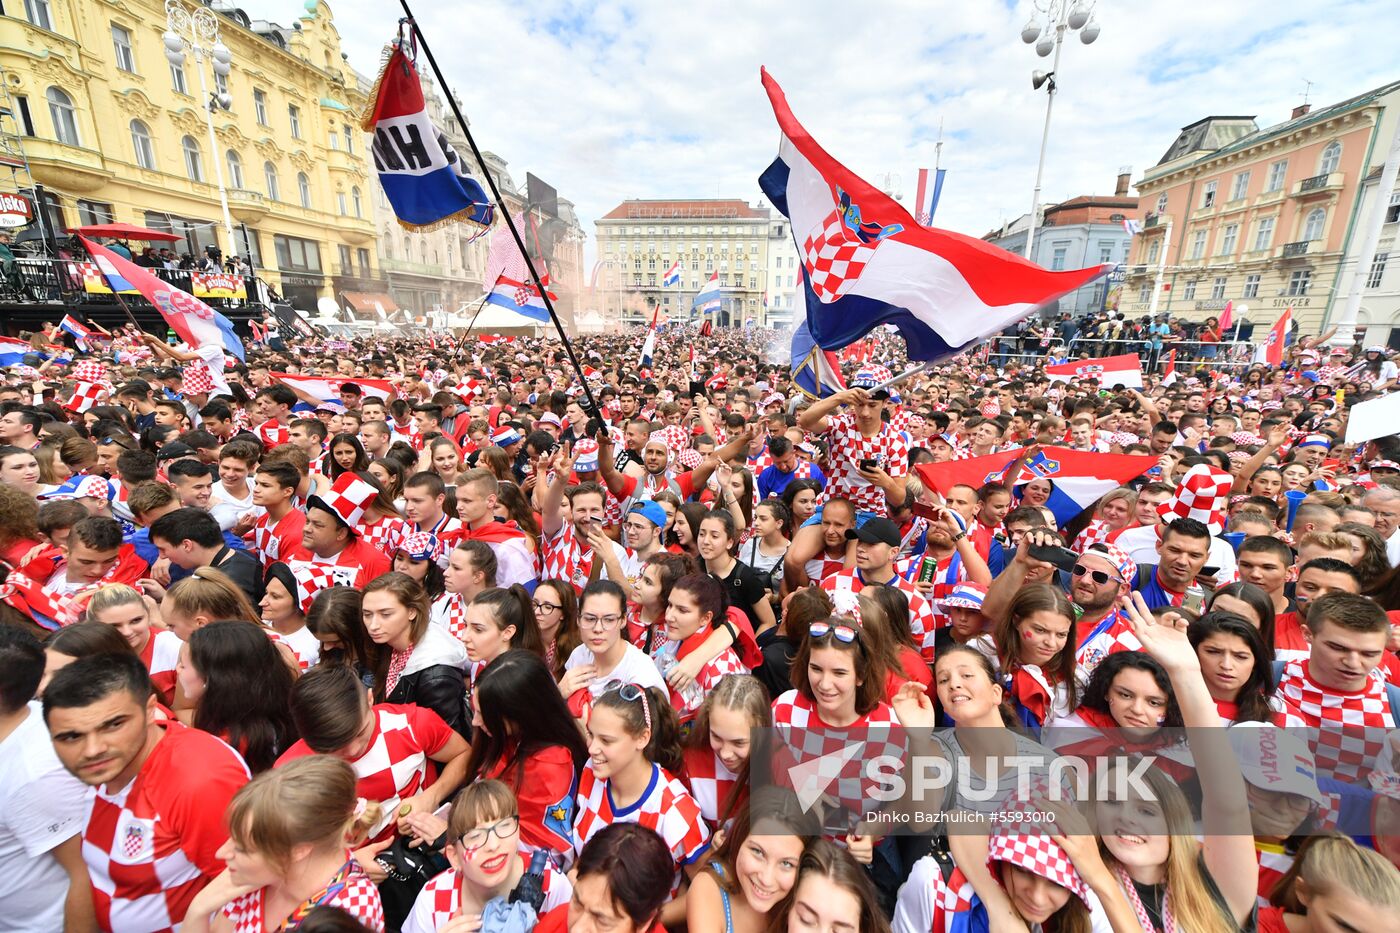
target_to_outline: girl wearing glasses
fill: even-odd
[[[587,706],[613,682],[632,683],[667,691],[666,684],[650,657],[623,637],[625,622],[625,597],[620,586],[611,580],[597,580],[588,584],[580,599],[579,629],[582,643],[570,655],[565,663],[565,672],[558,685],[574,716],[586,720]]]
[[[684,770],[688,787],[710,828],[717,829],[742,807],[747,798],[749,768],[755,731],[770,729],[772,716],[767,693],[760,681],[746,673],[723,676],[706,697],[697,714],[684,751]]]
[[[604,693],[594,701],[587,728],[589,767],[580,774],[574,835],[575,849],[580,851],[598,831],[615,822],[635,822],[656,832],[667,844],[676,869],[671,888],[672,898],[680,894],[685,874],[692,875],[709,846],[710,834],[698,806],[678,777],[683,767],[678,723],[663,689],[623,684]],[[673,904],[663,911],[662,922],[676,923],[684,916],[684,904]]]
[[[820,822],[811,811],[804,810],[791,790],[769,786],[757,790],[750,806],[739,811],[730,833],[705,862],[704,870],[697,875],[687,895],[687,929],[696,933],[765,933],[774,917],[780,916],[781,904],[795,886],[803,851],[820,836]]]
[[[542,580],[537,586],[533,595],[532,605],[544,648],[544,659],[556,680],[564,675],[564,663],[581,641],[578,622],[578,598],[571,584],[560,580]]]
[[[445,853],[451,867],[431,880],[420,891],[402,928],[403,933],[428,933],[448,929],[453,918],[479,918],[487,903],[493,898],[509,896],[529,867],[531,854],[522,850],[522,823],[514,793],[506,784],[496,780],[483,780],[465,787],[457,796],[450,810]],[[573,890],[567,877],[546,860],[542,887],[544,894],[541,914],[567,903]],[[460,923],[451,929],[463,929]]]

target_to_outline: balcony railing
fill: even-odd
[[[1324,193],[1340,188],[1343,184],[1344,176],[1343,172],[1331,172],[1317,175],[1301,180],[1294,191],[1294,196],[1302,197]]]
[[[1301,241],[1284,244],[1281,250],[1281,258],[1287,259],[1300,257],[1306,255],[1309,251],[1311,241]]]
[[[1327,183],[1329,175],[1324,174],[1305,179],[1300,182],[1300,191],[1310,191],[1324,187]]]
[[[116,300],[110,291],[95,290],[106,286],[107,282],[94,263],[75,260],[21,257],[16,262],[13,275],[0,279],[0,303],[13,305],[42,304],[85,306],[90,305],[116,305]],[[151,272],[161,279],[187,292],[194,293],[193,270],[150,268]],[[217,309],[245,306],[249,300],[200,296],[201,300]],[[240,277],[245,294],[255,300],[257,294],[255,277]],[[138,294],[122,295],[125,302],[135,308],[149,308],[149,304]]]
[[[1166,223],[1166,219],[1163,215],[1156,213],[1149,213],[1145,218],[1143,225],[1145,229],[1150,229]]]

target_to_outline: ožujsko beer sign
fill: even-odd
[[[20,195],[9,193],[0,193],[0,228],[15,228],[24,226],[30,223],[33,218],[32,206],[28,199]]]

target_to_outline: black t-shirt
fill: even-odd
[[[747,616],[754,631],[757,632],[760,622],[753,609],[754,604],[766,598],[767,590],[762,577],[753,568],[741,561],[736,560],[728,575],[722,578],[712,573],[724,586],[727,606],[739,608]]]

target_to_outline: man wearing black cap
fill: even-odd
[[[931,659],[935,622],[933,608],[913,584],[899,576],[893,564],[900,551],[901,537],[898,525],[888,518],[872,517],[859,527],[846,531],[847,539],[856,541],[856,566],[825,577],[820,586],[829,593],[840,591],[858,593],[867,585],[885,585],[899,590],[908,596],[910,615],[910,628],[925,657]]]

